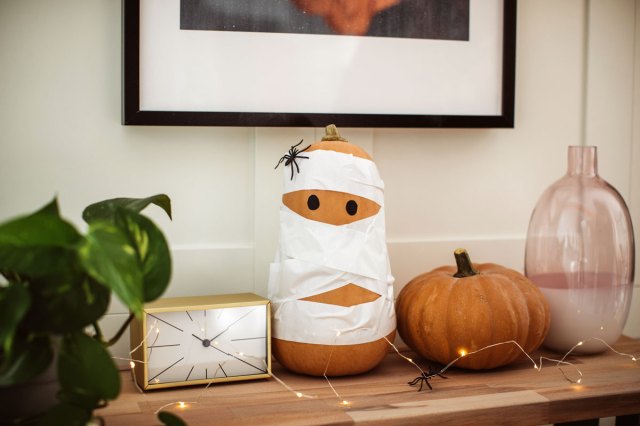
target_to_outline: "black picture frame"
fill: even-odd
[[[140,52],[140,36],[141,0],[122,0],[123,47],[122,52],[122,125],[180,126],[241,126],[274,127],[323,127],[329,123],[342,127],[395,128],[514,128],[515,96],[516,32],[517,0],[503,0],[502,74],[501,87],[501,111],[494,115],[446,115],[343,113],[256,112],[143,110],[140,107],[141,65]]]

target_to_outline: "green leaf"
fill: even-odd
[[[59,403],[50,409],[38,422],[38,426],[58,426],[62,425],[69,426],[85,426],[91,418],[93,409],[89,410],[79,406],[67,403]]]
[[[75,257],[74,247],[80,242],[82,238],[73,225],[59,217],[56,199],[33,214],[16,218],[0,225],[0,270],[7,270],[31,276],[42,276],[55,272],[63,270],[68,262],[72,261]]]
[[[90,224],[85,244],[80,249],[80,257],[83,264],[90,275],[98,281],[111,288],[128,307],[132,311],[138,314],[142,311],[143,295],[143,275],[135,248],[131,245],[127,236],[122,230],[115,225],[104,221],[98,221]]]
[[[46,214],[60,217],[59,207],[57,197],[54,197],[54,199],[44,206],[38,210],[37,209],[36,213],[40,214]]]
[[[56,199],[50,203],[34,213],[16,218],[0,225],[0,244],[12,244],[18,247],[30,247],[35,245],[58,246],[71,247],[77,243],[81,237],[73,225],[64,220],[59,216]]]
[[[14,335],[18,326],[28,311],[31,301],[28,290],[23,283],[11,283],[6,287],[0,287],[0,348],[6,352],[10,351]]]
[[[153,196],[145,198],[116,198],[102,201],[88,206],[83,212],[82,216],[87,223],[91,223],[97,220],[113,218],[116,212],[120,207],[134,212],[139,213],[150,204],[155,204],[164,210],[171,219],[171,202],[169,197],[164,194],[158,194]]]
[[[53,359],[53,351],[48,337],[41,337],[30,340],[16,335],[11,350],[3,354],[2,361],[0,365],[0,387],[5,387],[23,383],[36,377],[45,371],[51,363]]]
[[[169,283],[171,275],[171,257],[169,248],[164,236],[157,226],[149,219],[141,215],[133,214],[123,210],[119,221],[126,230],[131,244],[135,249],[141,266],[143,277],[143,294],[144,302],[148,302],[154,300],[162,295],[166,289]]]
[[[30,284],[33,297],[32,307],[24,322],[33,330],[57,333],[59,334],[81,330],[103,316],[108,307],[111,293],[109,288],[93,279],[83,271],[66,275],[49,277],[45,280],[36,279]]]
[[[158,414],[158,418],[165,426],[188,426],[181,418],[174,414],[167,411],[162,411]]]
[[[104,400],[111,400],[116,398],[120,391],[120,377],[117,369],[109,353],[102,344],[83,333],[79,332],[64,336],[61,347],[58,362],[58,378],[61,388],[60,395],[64,402],[82,406],[90,410],[95,409]]]

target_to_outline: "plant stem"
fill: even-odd
[[[454,255],[456,260],[457,268],[457,272],[453,276],[457,278],[461,278],[473,276],[479,273],[473,269],[473,266],[469,256],[466,250],[461,248],[455,250]]]
[[[115,344],[122,336],[126,330],[133,319],[135,314],[131,313],[130,313],[128,318],[127,319],[123,324],[118,331],[106,344],[107,348]]]
[[[94,339],[98,340],[100,343],[104,344],[104,337],[100,327],[97,321],[94,321],[92,324],[95,331]]]

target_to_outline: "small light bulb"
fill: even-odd
[[[584,345],[582,344],[585,342],[581,341],[577,343],[577,347],[578,346]]]
[[[186,407],[186,404],[182,401],[181,400],[178,404],[179,408],[181,408],[182,409]]]
[[[155,383],[159,383],[160,381],[161,380],[156,378],[154,381]]]
[[[213,344],[215,345],[219,345],[219,342],[218,341],[214,341]]]
[[[633,360],[631,361],[635,361],[633,362],[637,361],[637,358],[635,357],[630,358]]]
[[[412,362],[414,361],[410,358],[408,358],[406,359],[410,362]]]
[[[200,331],[205,332],[205,329],[203,328],[200,329],[202,330]]]
[[[582,383],[581,382],[581,378],[580,378],[575,382],[578,384]]]
[[[601,331],[605,329],[604,328],[602,325],[600,328]]]
[[[135,364],[132,360],[130,363],[130,365],[129,363],[131,369],[134,369],[135,368]]]
[[[298,392],[295,393],[298,398],[300,398],[304,395],[302,393]]]
[[[350,404],[350,402],[346,400],[343,400],[341,403],[341,405],[345,406],[349,406]]]
[[[158,334],[160,332],[159,328],[156,327],[155,332]]]
[[[460,356],[462,357],[466,356],[467,352],[465,351],[467,350],[461,349],[459,351]]]
[[[240,356],[244,356],[244,353],[242,352],[238,352],[239,357]]]
[[[338,330],[336,333],[336,337],[339,337],[341,334],[342,333]]]

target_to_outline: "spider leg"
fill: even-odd
[[[419,376],[412,380],[413,381],[408,382],[409,385],[413,385],[412,386],[417,384],[417,383],[423,378]]]
[[[292,146],[290,151],[297,147],[298,146],[303,142],[303,139],[301,139],[301,141],[295,145]]]
[[[289,159],[290,157],[287,155],[283,155],[285,156],[281,157],[274,169],[278,169],[276,168],[284,161]],[[287,165],[287,163],[284,164]]]

